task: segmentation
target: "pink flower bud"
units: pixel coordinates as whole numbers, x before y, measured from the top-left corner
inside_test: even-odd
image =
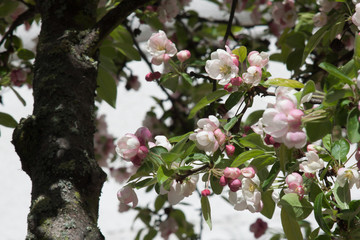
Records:
[[[233,91],[232,85],[233,84],[229,83],[224,86],[224,90],[225,90],[230,93],[231,92]]]
[[[145,146],[148,141],[152,138],[152,135],[149,129],[145,127],[140,127],[136,132],[135,134],[136,136],[139,140],[141,146]]]
[[[138,199],[136,194],[132,188],[128,186],[127,186],[125,187],[124,187],[117,192],[117,196],[119,201],[124,204],[127,204],[132,203],[133,207],[136,207],[138,203]]]
[[[308,152],[312,151],[316,153],[317,153],[317,149],[316,151],[315,146],[316,145],[310,144],[308,145],[307,146],[307,150]]]
[[[235,86],[240,86],[243,81],[241,77],[234,77],[236,78],[232,78],[230,81],[231,84]]]
[[[288,185],[290,189],[290,184],[292,183],[296,183],[298,185],[302,185],[303,181],[302,176],[298,173],[294,172],[290,174],[286,177],[286,182]]]
[[[226,146],[226,152],[228,156],[232,156],[233,155],[235,151],[235,147],[233,145],[229,144],[227,145]]]
[[[154,80],[153,77],[152,73],[150,71],[147,75],[146,73],[145,80],[149,82],[150,82]]]
[[[155,79],[160,79],[161,77],[161,73],[157,71],[152,73],[152,78]]]
[[[225,176],[221,176],[219,183],[221,186],[225,186],[229,183],[228,182]]]
[[[241,172],[244,177],[249,178],[253,178],[255,176],[255,172],[254,168],[250,167],[246,167],[246,168],[241,169]]]
[[[211,194],[209,189],[205,189],[201,191],[201,195],[205,197],[209,196]]]
[[[183,62],[187,60],[191,57],[191,54],[189,50],[183,50],[177,53],[177,57],[181,63],[182,62]]]
[[[242,182],[238,179],[233,179],[229,181],[228,185],[231,191],[234,192],[238,191],[240,188],[242,184]]]
[[[315,177],[316,176],[312,173],[306,172],[304,174],[307,178],[311,179]]]
[[[233,179],[237,179],[241,174],[241,170],[238,168],[234,168],[226,167],[224,171],[224,176],[227,178]]]
[[[138,151],[137,156],[141,159],[147,158],[146,157],[149,151],[147,147],[145,146],[140,146],[139,150]]]
[[[239,65],[239,60],[237,55],[231,54],[232,62],[233,60],[234,65],[238,67]]]
[[[163,56],[163,60],[166,64],[170,59],[171,57],[167,54],[164,54]]]
[[[134,166],[139,167],[140,167],[143,161],[143,159],[136,155],[136,156],[130,159],[131,161],[134,165]]]
[[[217,128],[214,132],[214,134],[219,145],[223,145],[225,142],[226,138],[225,134],[221,131],[222,130],[218,128],[218,130]]]
[[[255,223],[254,223],[250,225],[250,231],[254,233],[255,238],[258,238],[262,236],[266,231],[268,227],[268,224],[259,218],[258,218]]]

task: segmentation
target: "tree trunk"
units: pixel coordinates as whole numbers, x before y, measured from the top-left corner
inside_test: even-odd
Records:
[[[28,218],[28,232],[27,239],[104,239],[97,226],[98,214],[98,204],[102,186],[106,176],[94,159],[93,140],[94,128],[94,102],[98,64],[96,57],[88,55],[85,37],[89,35],[90,29],[96,22],[97,0],[61,0],[55,1],[37,0],[37,6],[42,18],[42,26],[38,44],[35,64],[33,85],[34,95],[34,108],[33,115],[21,120],[13,135],[13,143],[20,157],[23,169],[30,177],[32,181],[32,195],[30,211]]]

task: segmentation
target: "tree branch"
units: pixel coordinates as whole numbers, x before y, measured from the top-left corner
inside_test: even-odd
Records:
[[[25,22],[23,21],[25,21],[33,17],[34,16],[36,11],[34,7],[30,7],[30,8],[18,16],[15,20],[11,25],[0,41],[0,47],[8,37],[12,35],[14,30],[19,26]]]
[[[111,10],[99,21],[95,25],[93,29],[96,32],[98,32],[98,37],[94,40],[93,49],[94,51],[99,47],[101,43],[112,31],[126,19],[128,15],[129,15],[137,9],[148,3],[152,2],[152,0],[123,0],[118,6]]]

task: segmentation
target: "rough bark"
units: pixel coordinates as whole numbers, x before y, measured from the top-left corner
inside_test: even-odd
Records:
[[[28,232],[27,239],[104,239],[97,226],[98,212],[98,204],[102,186],[106,176],[94,159],[93,143],[94,125],[94,102],[96,86],[97,68],[97,59],[83,51],[83,38],[88,35],[96,20],[97,0],[37,0],[37,6],[42,18],[42,25],[35,64],[33,85],[34,95],[34,110],[32,115],[22,120],[14,132],[13,141],[17,152],[20,156],[23,170],[29,175],[32,181],[32,195],[30,211],[28,218]]]

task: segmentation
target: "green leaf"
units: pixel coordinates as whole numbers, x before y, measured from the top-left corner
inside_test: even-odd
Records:
[[[328,134],[331,133],[332,129],[332,124],[330,120],[329,119],[325,119],[323,120],[322,120],[307,122],[305,126],[307,135],[310,141],[313,142],[314,142],[322,138]]]
[[[322,141],[325,148],[329,151],[331,151],[332,142],[331,139],[331,135],[330,133],[326,135],[322,138]]]
[[[276,162],[275,162],[270,171],[265,181],[263,182],[262,187],[263,192],[265,192],[272,184],[278,175],[278,174],[280,171],[280,162],[278,161]]]
[[[239,139],[239,143],[245,147],[251,148],[255,148],[264,150],[269,151],[273,150],[273,149],[269,147],[264,144],[262,139],[261,139],[260,135],[256,134],[257,133],[253,133]]]
[[[341,139],[339,140],[334,142],[333,147],[332,145],[331,153],[333,157],[340,161],[345,162],[347,159],[347,155],[350,149],[350,145],[345,139]]]
[[[239,92],[234,92],[234,94],[233,92],[225,102],[225,107],[228,111],[229,110],[233,107],[238,103],[239,103],[240,100],[243,95],[243,93]]]
[[[141,57],[137,49],[132,46],[132,44],[126,43],[115,43],[114,45],[116,48],[118,50],[125,56],[131,60],[141,61]]]
[[[210,160],[208,156],[204,154],[200,153],[195,153],[193,154],[192,154],[185,158],[184,161],[185,163],[189,163],[191,161],[200,161],[206,163],[206,162],[210,162]]]
[[[157,234],[158,232],[158,231],[151,227],[151,229],[150,227],[148,233],[144,236],[144,240],[153,240]]]
[[[163,166],[160,166],[157,171],[156,178],[157,176],[157,180],[159,184],[163,184],[169,177],[165,175],[163,170]]]
[[[273,79],[268,79],[265,83],[265,85],[270,86],[281,86],[295,88],[303,88],[304,86],[305,85],[301,83],[296,80],[291,79],[277,78],[271,78]]]
[[[333,191],[334,196],[337,203],[341,209],[349,209],[349,204],[351,200],[351,196],[348,181],[344,186],[344,187],[339,186],[338,182],[336,181],[334,186]]]
[[[265,155],[258,156],[253,159],[250,164],[251,165],[255,167],[258,171],[262,170],[265,167],[271,165],[275,162],[276,158],[272,155],[268,154],[263,154]]]
[[[192,85],[192,80],[190,76],[186,73],[181,73],[182,78],[191,85]]]
[[[349,84],[350,86],[354,84],[354,83],[351,78],[346,75],[339,70],[338,69],[338,68],[331,64],[329,63],[323,62],[318,66],[321,68],[334,76],[339,79],[343,82]]]
[[[311,202],[315,202],[316,197],[319,193],[323,192],[322,191],[318,184],[313,181],[312,181],[310,186],[309,195],[309,199]]]
[[[169,142],[172,143],[179,142],[185,138],[187,139],[189,135],[193,133],[194,132],[189,132],[180,136],[176,136],[169,139]]]
[[[219,182],[219,178],[215,177],[217,176],[211,175],[210,178],[210,182],[211,188],[214,193],[218,195],[222,193],[223,188],[220,184]]]
[[[262,150],[255,149],[253,150],[246,151],[237,156],[234,160],[231,165],[231,167],[237,167],[249,160],[260,155],[264,155],[262,154],[266,153]]]
[[[239,61],[240,63],[244,62],[247,56],[247,48],[244,46],[240,46],[242,47],[237,48],[232,51],[232,53],[238,56],[239,57]]]
[[[35,58],[35,54],[31,51],[26,49],[20,48],[17,52],[18,57],[21,59],[25,60],[29,60]]]
[[[202,196],[201,199],[201,204],[202,214],[204,218],[204,219],[208,225],[210,229],[211,230],[212,230],[211,213],[211,209],[209,201],[207,197]]]
[[[165,203],[167,199],[165,196],[166,195],[158,195],[156,199],[154,204],[155,210],[156,212],[160,210],[163,206]]]
[[[287,240],[303,240],[303,237],[301,232],[300,227],[297,221],[283,208],[281,210],[281,220],[284,232]]]
[[[176,153],[168,152],[164,152],[166,153],[161,153],[161,157],[164,161],[169,166],[178,159],[180,158],[180,154]]]
[[[16,121],[13,117],[6,113],[2,112],[0,112],[0,125],[2,125],[6,127],[13,128],[15,128],[17,126],[17,122]]]
[[[241,115],[237,116],[234,116],[234,117],[230,119],[231,120],[224,125],[224,130],[228,131],[237,123],[238,119]]]
[[[348,89],[332,89],[334,90],[330,90],[325,96],[325,103],[334,103],[336,104],[338,100],[342,99],[343,98],[352,97],[353,95],[353,94],[352,90]]]
[[[286,65],[288,70],[292,70],[297,71],[301,66],[301,62],[304,50],[303,48],[299,48],[301,49],[296,49],[288,55],[286,62]]]
[[[288,193],[290,194],[285,194],[281,199],[279,203],[286,211],[286,212],[297,220],[302,220],[308,217],[312,211],[313,208],[311,204],[304,198],[300,200],[299,196],[295,193]]]
[[[134,186],[138,189],[152,185],[156,183],[157,182],[157,178],[153,177],[155,178],[147,178],[141,181],[137,182]]]
[[[307,57],[315,48],[320,42],[321,40],[327,32],[328,30],[328,25],[326,25],[318,30],[317,32],[310,37],[306,46],[305,47],[304,52],[302,58],[302,64],[300,65],[303,65]]]
[[[117,92],[117,87],[115,81],[115,80],[107,70],[100,64],[98,73],[97,82],[98,86],[97,91],[98,96],[102,99],[106,101],[109,105],[115,108],[116,104]]]
[[[315,200],[314,205],[314,212],[315,218],[317,222],[322,230],[329,235],[331,235],[331,231],[328,226],[324,220],[322,213],[322,206],[324,195],[325,194],[321,193],[319,194],[318,194]]]
[[[310,80],[308,81],[307,81],[304,87],[302,92],[301,93],[301,99],[308,94],[312,93],[316,91],[316,89],[314,81]]]
[[[13,91],[16,96],[20,101],[23,105],[24,106],[26,106],[26,102],[18,92],[11,86],[9,86],[12,91]]]
[[[261,214],[268,218],[269,219],[271,219],[275,210],[275,203],[272,198],[272,192],[274,191],[266,191],[261,194],[261,196],[263,204],[263,208],[261,212]]]
[[[349,139],[351,143],[355,143],[360,142],[360,126],[359,121],[360,113],[358,109],[356,107],[349,112],[347,119],[346,130],[347,128],[348,139]]]
[[[244,126],[251,126],[256,123],[257,123],[260,118],[262,117],[264,110],[259,110],[255,111],[251,113],[250,114],[247,118],[245,122],[244,121]]]
[[[224,96],[228,93],[226,90],[218,90],[214,92],[213,92],[206,96],[201,99],[194,107],[190,112],[188,119],[189,119],[193,118],[198,111],[206,106],[211,103]]]

